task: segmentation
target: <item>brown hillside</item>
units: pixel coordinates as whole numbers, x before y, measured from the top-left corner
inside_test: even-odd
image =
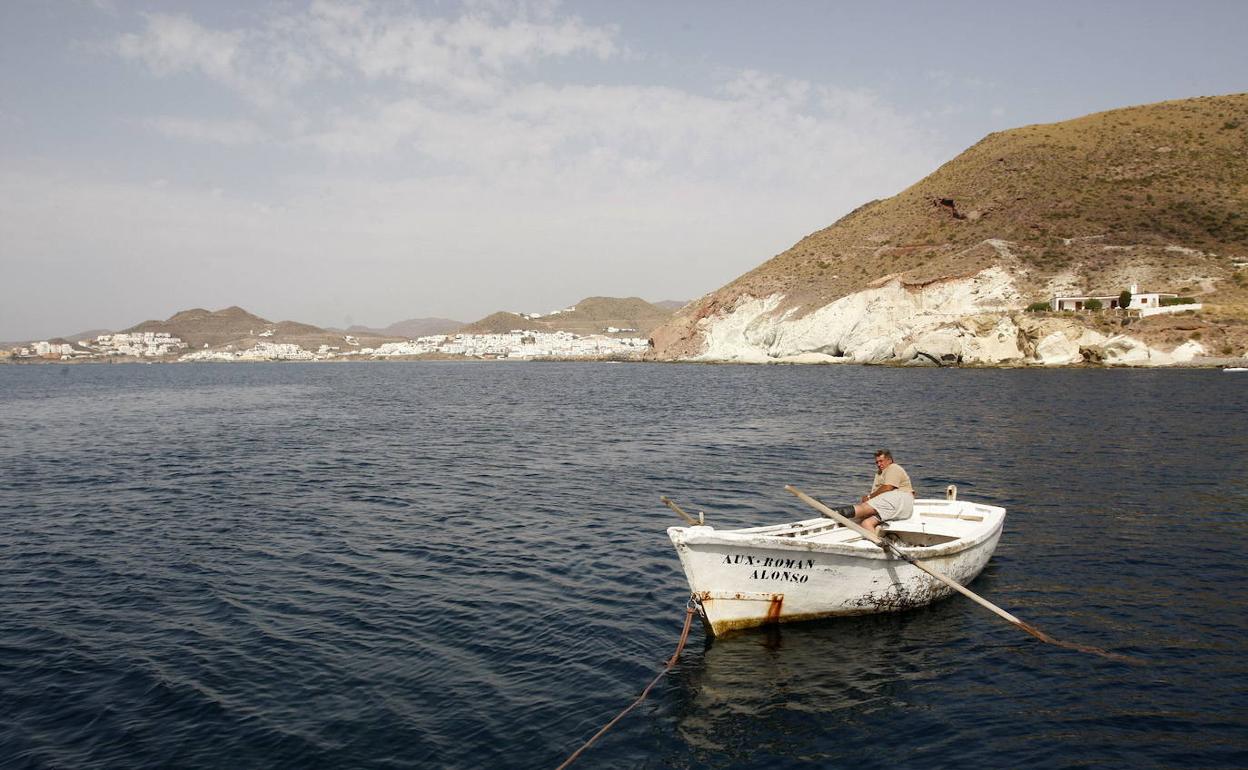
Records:
[[[148,320],[124,330],[128,333],[141,332],[166,332],[185,341],[193,348],[199,348],[206,344],[213,347],[262,332],[274,324],[235,306],[216,311],[210,311],[200,308],[191,309],[178,312],[165,321]]]
[[[787,306],[811,310],[893,275],[912,285],[969,274],[995,264],[1010,270],[1032,301],[1047,300],[1057,289],[1115,293],[1135,282],[1144,290],[1198,294],[1209,312],[1238,318],[1248,307],[1248,277],[1237,264],[1248,259],[1248,93],[1168,102],[1109,111],[1061,123],[1029,126],[989,135],[926,178],[891,199],[870,202],[713,293],[690,304],[654,335],[657,349],[677,356],[696,346],[695,321],[745,295],[785,294]]]
[[[129,332],[166,332],[187,342],[191,349],[214,348],[229,346],[239,349],[252,348],[257,342],[290,343],[314,350],[322,344],[347,348],[343,335],[311,325],[291,321],[271,322],[236,306],[217,311],[210,311],[199,308],[182,311],[164,321],[147,320],[124,331]],[[357,335],[360,346],[372,346],[397,338],[372,335]]]
[[[528,330],[545,329],[540,324],[517,314],[504,311],[499,311],[477,321],[466,325],[456,331],[460,333],[469,334],[501,334],[518,329]]]

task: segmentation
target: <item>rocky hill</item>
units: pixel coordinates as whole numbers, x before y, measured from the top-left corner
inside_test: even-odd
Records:
[[[656,357],[766,361],[807,357],[877,362],[914,360],[925,344],[939,349],[944,360],[984,363],[1065,363],[1091,359],[1167,363],[1177,345],[1200,340],[1187,353],[1242,357],[1248,337],[1248,94],[1183,100],[1109,111],[1061,123],[1029,126],[990,135],[893,199],[872,201],[720,289],[685,306],[652,335]],[[1204,306],[1196,316],[1135,319],[1095,315],[1021,314],[1025,307],[1060,294],[1116,294],[1134,284],[1144,291],[1171,292],[1196,298]],[[1046,355],[1042,343],[1059,333],[1068,339],[1060,354]]]
[[[166,332],[187,342],[192,350],[232,346],[236,349],[249,349],[261,341],[296,344],[315,351],[320,345],[343,346],[346,342],[342,334],[311,325],[290,321],[272,322],[236,306],[224,309],[215,311],[196,308],[179,312],[164,321],[148,320],[129,328],[124,332]],[[400,338],[383,335],[352,335],[360,345],[372,346]]]
[[[636,297],[625,298],[589,297],[569,308],[545,314],[521,314],[506,312],[495,313],[458,330],[462,333],[503,333],[517,329],[536,331],[565,331],[583,335],[596,334],[613,334],[617,336],[645,336],[671,317],[672,311]],[[611,327],[620,331],[608,332]]]

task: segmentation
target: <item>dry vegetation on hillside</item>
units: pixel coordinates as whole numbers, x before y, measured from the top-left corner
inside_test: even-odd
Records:
[[[672,327],[693,322],[745,295],[786,294],[787,304],[808,311],[895,275],[908,285],[967,275],[997,263],[1011,270],[1029,301],[1047,300],[1056,292],[1115,293],[1135,282],[1144,290],[1197,294],[1208,312],[1225,320],[1248,318],[1248,178],[1248,94],[1183,100],[1109,111],[1055,124],[1029,126],[991,134],[918,183],[890,199],[871,202],[680,312]]]
[[[296,344],[314,351],[321,345],[346,347],[343,334],[328,331],[315,326],[292,321],[272,322],[236,306],[215,311],[197,308],[179,312],[165,321],[151,320],[143,322],[123,331],[130,332],[167,332],[185,341],[192,349],[215,348],[231,345],[238,349],[248,349],[261,341]],[[355,335],[361,346],[373,346],[400,338],[372,335]],[[266,331],[273,331],[270,336],[260,337]]]

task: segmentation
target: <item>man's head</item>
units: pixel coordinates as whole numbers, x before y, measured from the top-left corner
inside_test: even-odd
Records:
[[[878,471],[882,471],[894,462],[890,451],[886,449],[879,449],[873,454]]]

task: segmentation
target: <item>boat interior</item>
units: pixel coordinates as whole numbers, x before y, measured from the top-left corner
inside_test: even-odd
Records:
[[[883,529],[885,537],[905,547],[921,548],[944,544],[975,534],[992,525],[991,520],[1000,509],[962,501],[932,500],[916,500],[913,514],[907,519],[887,523]],[[874,548],[872,543],[856,531],[828,518],[822,517],[783,524],[737,530],[733,530],[734,534],[759,535],[821,543],[834,543]]]

